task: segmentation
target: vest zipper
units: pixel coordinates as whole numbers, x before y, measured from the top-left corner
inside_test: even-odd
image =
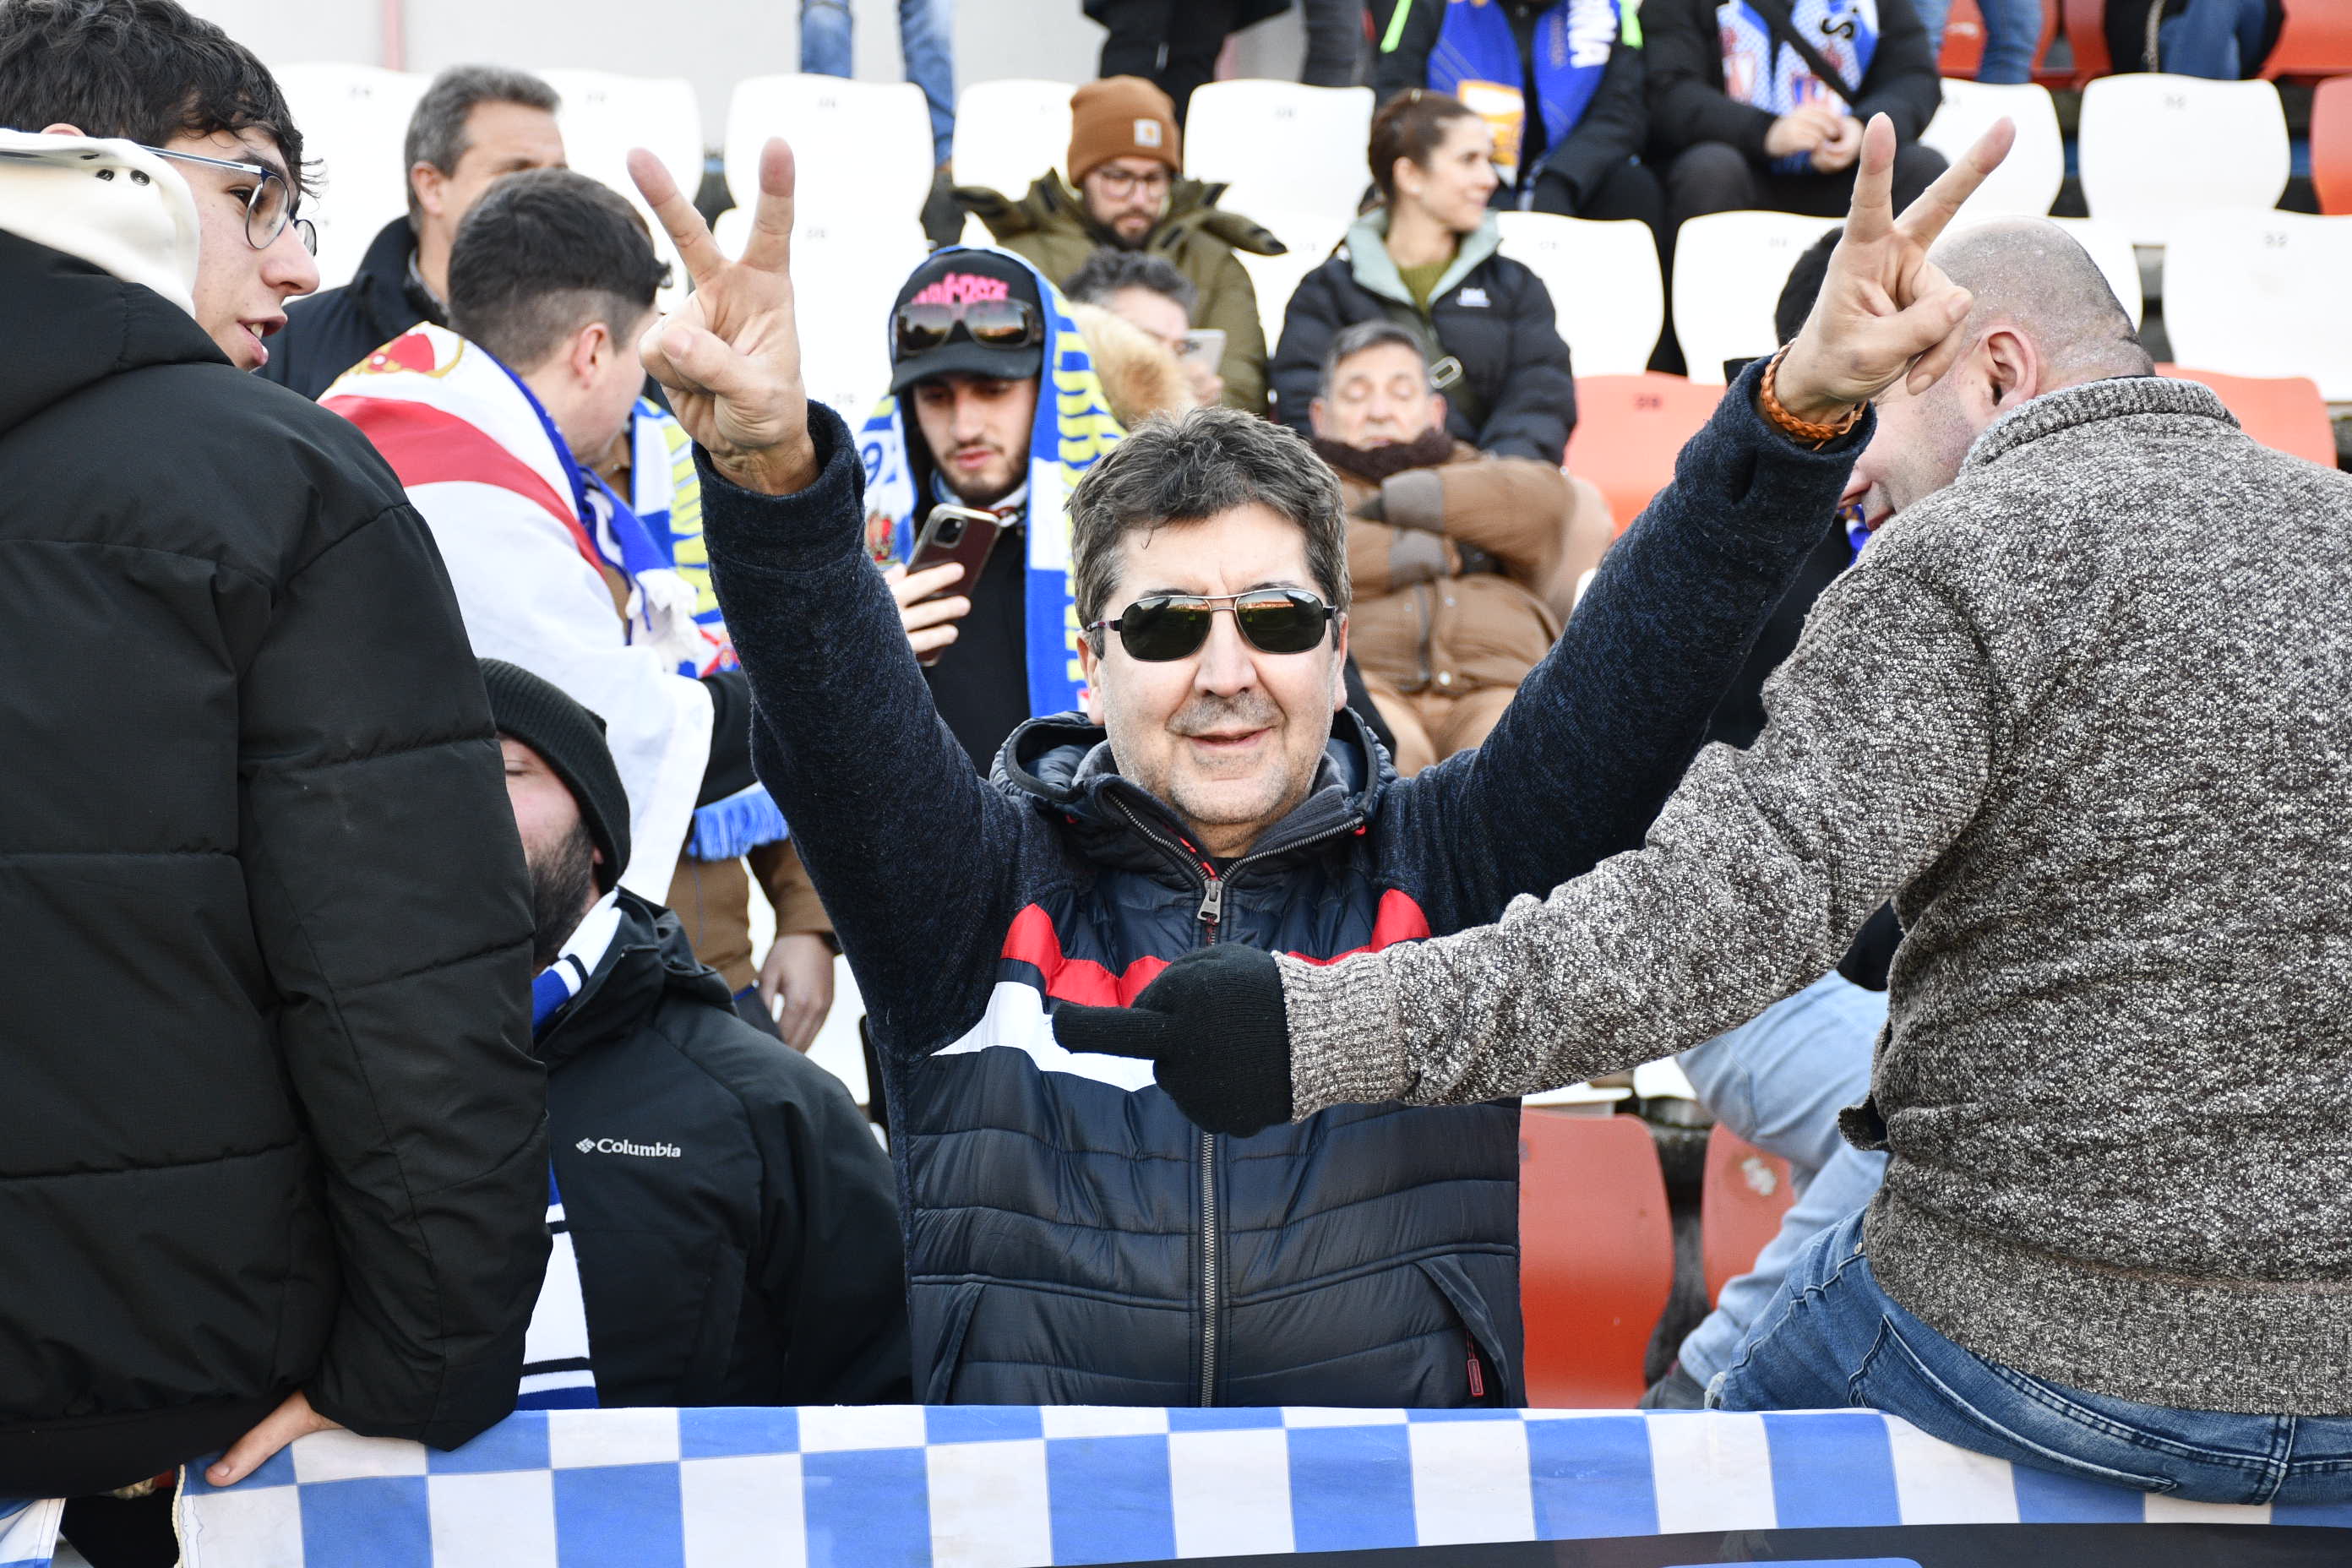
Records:
[[[1218,1136],[1202,1131],[1197,1144],[1201,1188],[1199,1213],[1202,1266],[1200,1300],[1202,1311],[1202,1363],[1198,1404],[1204,1408],[1214,1405],[1218,1364],[1218,1324],[1223,1295],[1220,1214],[1215,1194]],[[1244,856],[1221,876],[1211,860],[1179,836],[1182,858],[1201,881],[1201,900],[1195,916],[1202,929],[1202,946],[1213,945],[1220,940],[1226,879],[1260,856]],[[1358,830],[1360,820],[1352,817],[1339,826],[1264,853],[1286,853]],[[1150,841],[1169,848],[1166,837],[1148,827],[1124,802],[1113,797],[1112,803],[1138,832]]]

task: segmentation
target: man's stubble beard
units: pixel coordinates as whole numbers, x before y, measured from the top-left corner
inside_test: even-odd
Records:
[[[551,850],[527,846],[527,860],[532,889],[533,937],[533,968],[535,973],[553,963],[592,904],[595,892],[594,847],[584,821],[575,823],[563,840]]]

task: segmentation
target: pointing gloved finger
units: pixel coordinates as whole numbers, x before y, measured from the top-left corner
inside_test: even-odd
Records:
[[[1171,1022],[1160,1014],[1137,1008],[1096,1006],[1066,1002],[1058,1005],[1052,1016],[1055,1037],[1067,1051],[1111,1055],[1157,1060],[1174,1044]]]

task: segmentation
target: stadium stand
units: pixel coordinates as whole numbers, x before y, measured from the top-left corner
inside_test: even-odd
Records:
[[[1540,213],[1507,211],[1498,215],[1502,253],[1528,265],[1544,282],[1552,298],[1559,331],[1570,349],[1572,367],[1580,374],[1638,374],[1644,369],[1664,321],[1664,297],[1653,234],[1647,226],[1636,221],[1594,222]]]
[[[1049,170],[1060,170],[1066,157],[1072,125],[1071,86],[1066,82],[1014,79],[972,84],[959,93],[952,153],[952,178],[957,184],[986,186],[1017,199],[1035,179]]]
[[[642,146],[652,152],[689,198],[701,184],[704,155],[699,104],[693,85],[684,78],[646,78],[581,69],[557,68],[535,72],[560,94],[559,120],[568,164],[623,195],[646,218],[656,251],[671,268],[670,281],[656,300],[664,312],[677,309],[687,298],[686,279],[673,243],[643,201],[626,170],[626,157],[631,148]]]
[[[2336,447],[2327,407],[2315,383],[2304,376],[2249,377],[2160,363],[2156,369],[2161,374],[2198,381],[2212,389],[2247,433],[2264,444],[2329,468],[2336,466]]]
[[[2286,7],[2281,34],[2261,73],[2266,79],[2316,79],[2352,70],[2352,7],[2338,0],[2299,0]]]
[[[2352,215],[2352,76],[2333,78],[2319,84],[2314,94],[2309,133],[2312,178],[2321,213],[2331,216]]]
[[[2058,0],[2062,25],[2073,58],[2072,84],[2078,89],[2093,79],[2108,74],[2112,70],[2104,29],[2104,0]]]
[[[430,79],[427,76],[366,66],[330,63],[295,63],[272,68],[304,137],[307,157],[316,160],[322,184],[302,209],[317,226],[321,289],[348,283],[367,247],[383,226],[406,212],[407,186],[402,151],[408,120]]]
[[[796,226],[820,223],[844,229],[851,224],[877,226],[884,243],[897,245],[897,225],[914,226],[933,182],[935,164],[929,113],[921,89],[908,83],[873,83],[818,75],[788,74],[746,78],[736,85],[729,103],[723,157],[728,190],[739,208],[756,203],[760,150],[770,137],[783,136],[794,149],[798,184]]]
[[[1838,220],[1763,211],[1716,213],[1686,221],[1679,230],[1674,258],[1673,302],[1675,328],[1694,382],[1723,384],[1725,361],[1769,354],[1777,345],[1772,325],[1774,308],[1794,259]]]
[[[1250,277],[1267,344],[1278,344],[1289,300],[1302,279],[1328,258],[1345,236],[1348,219],[1323,214],[1277,210],[1248,211],[1246,215],[1274,233],[1288,248],[1285,255],[1267,257],[1237,248],[1234,253]]]
[[[1374,100],[1370,88],[1318,88],[1272,80],[1237,79],[1208,83],[1193,93],[1183,137],[1184,172],[1188,176],[1230,186],[1219,205],[1272,226],[1267,214],[1310,215],[1344,224],[1352,219],[1370,178],[1364,158]]]
[[[1578,377],[1578,422],[1567,449],[1567,470],[1597,485],[1606,498],[1619,532],[1623,531],[1672,477],[1674,458],[1685,443],[1704,425],[1722,395],[1722,386],[1698,384],[1673,375],[1644,372],[1639,374]]]
[[[2059,119],[2049,89],[2035,84],[1990,85],[1948,77],[1942,82],[1942,103],[1919,140],[1954,163],[2000,118],[2010,117],[2017,127],[2017,139],[2008,157],[1964,206],[1961,221],[2011,215],[2046,216],[2058,197],[2065,174],[2065,155]]]
[[[2352,402],[2352,317],[2343,309],[2343,281],[2352,271],[2352,218],[2276,212],[2210,212],[2178,225],[2167,255],[2166,321],[2174,359],[2184,364],[2245,376],[2308,376],[2329,403]]]
[[[1718,1123],[1709,1132],[1702,1183],[1701,1233],[1706,1298],[1710,1308],[1717,1304],[1725,1283],[1751,1268],[1759,1252],[1772,1239],[1795,1196],[1789,1163],[1759,1150]]]
[[[1521,1269],[1528,1397],[1534,1407],[1630,1408],[1643,1393],[1643,1359],[1674,1280],[1673,1238],[1666,1194],[1652,1133],[1638,1117],[1537,1109],[1523,1111],[1521,1124]]]
[[[1948,80],[1963,78],[1972,83],[1979,68],[1985,39],[1981,14],[1975,0],[1954,0],[1948,16],[1938,63],[1939,73]],[[2041,63],[2048,54],[2058,29],[2058,12],[2046,3],[2043,7],[2042,30],[2033,53],[2038,80]]]
[[[2224,208],[2265,210],[2275,206],[2290,176],[2291,156],[2286,121],[2275,86],[2263,81],[2229,82],[2155,72],[2100,78],[2084,88],[2078,136],[2078,159],[2084,192],[2092,216],[2122,224],[2136,245],[2166,245],[2184,215]]]

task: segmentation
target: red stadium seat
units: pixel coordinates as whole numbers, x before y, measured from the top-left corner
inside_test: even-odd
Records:
[[[2319,84],[2315,94],[2309,132],[2312,176],[2322,214],[2329,216],[2352,215],[2352,76],[2332,78]]]
[[[2300,0],[2287,5],[2282,33],[2261,73],[2266,79],[2314,79],[2352,70],[2352,8],[2338,0]]]
[[[1582,377],[1577,379],[1578,420],[1568,448],[1567,469],[1600,487],[1607,500],[1619,533],[1622,531],[1672,477],[1674,461],[1685,443],[1705,424],[1724,394],[1720,386],[1697,385],[1679,376],[1645,373],[1636,375]]]
[[[2104,0],[2061,0],[2064,28],[2074,60],[2073,81],[2077,87],[2094,78],[2109,74],[2114,68],[2108,53],[2104,21]]]
[[[1710,1307],[1717,1301],[1726,1282],[1751,1268],[1758,1255],[1772,1238],[1795,1197],[1787,1161],[1761,1152],[1718,1123],[1710,1131],[1704,1174],[1701,1203],[1704,1269]]]
[[[1640,1118],[1528,1108],[1521,1117],[1521,1255],[1527,1382],[1530,1405],[1549,1408],[1622,1408],[1634,1405],[1643,1391],[1643,1355],[1671,1289],[1674,1272],[1673,1237],[1666,1194],[1652,1134]]]
[[[2251,377],[2158,363],[2158,373],[2197,381],[2211,388],[2249,435],[2262,443],[2328,468],[2336,467],[2336,447],[2328,410],[2315,382],[2302,377]]]
[[[1980,11],[1975,0],[1952,0],[1938,59],[1938,73],[1941,77],[1975,80],[1980,68],[1985,38]],[[2034,79],[2041,80],[2040,63],[2047,54],[2057,31],[2058,16],[2055,7],[2044,0],[2041,31],[2034,48]]]

